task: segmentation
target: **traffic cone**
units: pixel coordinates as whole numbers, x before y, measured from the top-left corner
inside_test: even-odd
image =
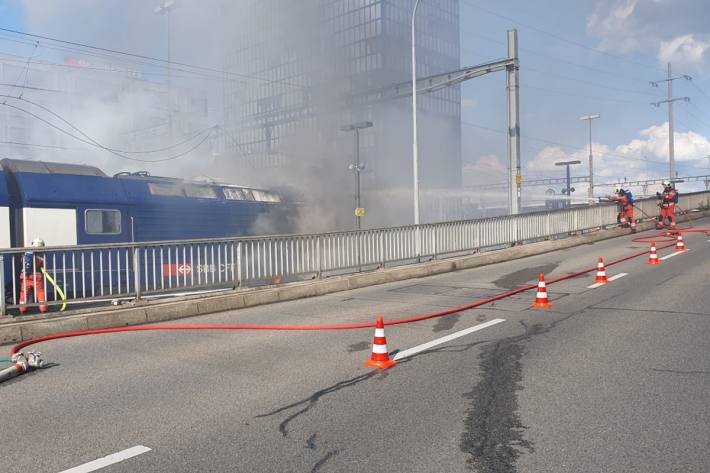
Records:
[[[660,261],[657,254],[656,249],[655,242],[651,242],[651,248],[650,252],[649,259],[647,262],[648,265],[660,265]]]
[[[553,306],[549,302],[546,289],[546,285],[544,277],[544,274],[540,274],[539,279],[537,291],[536,299],[532,307],[535,308],[549,308]]]
[[[596,276],[595,283],[598,283],[605,284],[609,282],[607,277],[606,275],[604,262],[602,257],[598,257],[597,271]]]
[[[364,364],[371,367],[386,369],[395,365],[396,365],[396,361],[390,359],[388,353],[384,331],[384,322],[382,317],[378,316],[376,320],[376,328],[373,343],[371,359],[364,361]]]
[[[676,246],[675,251],[677,252],[681,252],[686,251],[682,234],[679,233],[677,236]]]

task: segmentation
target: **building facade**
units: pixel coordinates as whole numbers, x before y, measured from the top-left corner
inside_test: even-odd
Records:
[[[311,190],[321,184],[330,202],[349,208],[354,192],[352,164],[355,146],[352,131],[342,131],[349,125],[364,121],[372,121],[373,127],[361,131],[359,146],[361,163],[362,199],[370,215],[369,225],[411,223],[412,175],[411,97],[378,102],[366,98],[371,91],[411,81],[411,0],[244,0],[225,5],[226,32],[225,75],[225,158],[264,175],[279,175],[294,179],[294,184]],[[423,190],[459,188],[461,180],[460,89],[456,86],[419,96],[420,177]],[[417,76],[421,77],[459,69],[459,0],[428,0],[421,3],[417,18]]]

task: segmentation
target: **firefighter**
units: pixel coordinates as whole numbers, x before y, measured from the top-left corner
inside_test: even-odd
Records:
[[[42,271],[44,264],[44,259],[33,251],[26,251],[23,256],[23,264],[22,271],[20,275],[21,282],[20,295],[20,313],[25,314],[28,308],[24,304],[33,300],[40,303],[46,303],[46,295]],[[45,246],[44,240],[38,237],[33,240],[31,246],[34,248],[41,248]],[[49,308],[45,305],[39,305],[40,312],[47,312]],[[34,292],[34,299],[29,296]]]
[[[636,223],[634,213],[633,201],[630,193],[619,186],[616,190],[615,195],[608,196],[608,200],[616,202],[618,207],[618,212],[617,221],[619,225],[626,228],[630,227],[632,233],[636,233]]]
[[[664,187],[663,193],[657,192],[656,195],[661,201],[659,204],[660,210],[660,214],[657,219],[656,226],[658,229],[663,228],[668,220],[671,229],[676,229],[676,224],[675,205],[678,199],[678,193],[674,188],[671,181],[667,180],[662,182]]]

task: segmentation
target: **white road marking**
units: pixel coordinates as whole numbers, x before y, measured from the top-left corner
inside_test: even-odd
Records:
[[[76,467],[60,472],[61,473],[89,473],[139,455],[150,451],[151,449],[147,447],[139,445],[104,457]]]
[[[628,273],[620,273],[616,275],[608,278],[609,283],[610,282],[628,275]],[[607,284],[605,283],[596,283],[589,286],[588,285],[588,289],[593,289]]]
[[[686,253],[684,252],[690,251],[686,249],[685,251],[679,252],[674,252],[670,254],[663,257],[659,258],[659,260],[665,260],[675,256],[679,254]]]
[[[417,353],[466,335],[489,327],[505,321],[504,319],[493,319],[493,320],[465,329],[443,337],[403,351],[398,352],[393,359],[396,360],[411,356]]]

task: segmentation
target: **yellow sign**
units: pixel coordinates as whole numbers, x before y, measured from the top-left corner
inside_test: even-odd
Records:
[[[522,175],[516,175],[516,184],[519,188],[521,186],[522,182]]]
[[[361,207],[355,209],[355,216],[358,217],[363,217],[365,214],[365,209]]]

